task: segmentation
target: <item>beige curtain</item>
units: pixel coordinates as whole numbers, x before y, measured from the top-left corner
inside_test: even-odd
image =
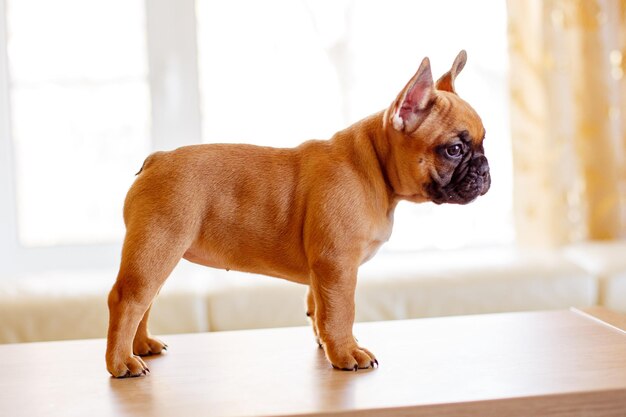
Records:
[[[511,116],[514,159],[514,202],[517,233],[520,243],[534,245],[559,245],[584,240],[614,239],[626,236],[626,80],[623,73],[626,68],[626,0],[508,0],[511,91]]]

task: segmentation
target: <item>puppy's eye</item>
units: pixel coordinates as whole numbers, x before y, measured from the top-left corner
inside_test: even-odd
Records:
[[[454,158],[457,158],[461,156],[463,152],[462,146],[459,144],[455,144],[457,145],[453,145],[446,148],[446,152],[447,156]]]

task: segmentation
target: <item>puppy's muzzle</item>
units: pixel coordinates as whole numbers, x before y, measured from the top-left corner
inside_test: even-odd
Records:
[[[472,160],[472,164],[475,168],[477,181],[477,185],[481,184],[476,188],[480,190],[479,195],[483,195],[486,194],[490,187],[491,181],[490,174],[490,170],[487,158],[483,155],[480,155]]]
[[[449,184],[442,187],[435,183],[432,183],[429,190],[432,201],[438,204],[448,203],[455,204],[468,204],[480,196],[486,194],[490,187],[491,181],[488,160],[484,155],[477,155],[469,161],[463,170],[456,172]]]

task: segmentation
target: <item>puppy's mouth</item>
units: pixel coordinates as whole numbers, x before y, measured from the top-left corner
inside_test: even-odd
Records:
[[[467,204],[473,201],[478,197],[485,194],[489,190],[491,182],[489,167],[487,159],[484,155],[478,155],[469,160],[466,164],[461,164],[455,171],[450,182],[444,185],[433,179],[427,187],[427,192],[430,198],[434,203],[439,204],[447,203],[450,204]]]

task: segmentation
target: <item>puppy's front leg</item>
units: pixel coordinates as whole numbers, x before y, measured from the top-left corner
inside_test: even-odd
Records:
[[[334,367],[345,370],[354,370],[373,367],[377,360],[371,352],[357,345],[352,333],[355,313],[354,296],[355,292],[357,267],[343,267],[331,262],[316,262],[312,269],[310,289],[313,295],[315,306],[315,314],[314,318],[319,338],[324,348],[327,357]]]
[[[316,341],[320,349],[323,347],[319,337],[318,332],[317,325],[315,319],[315,304],[314,295],[312,290],[309,286],[307,293],[306,311],[306,315],[311,321],[312,327]]]

